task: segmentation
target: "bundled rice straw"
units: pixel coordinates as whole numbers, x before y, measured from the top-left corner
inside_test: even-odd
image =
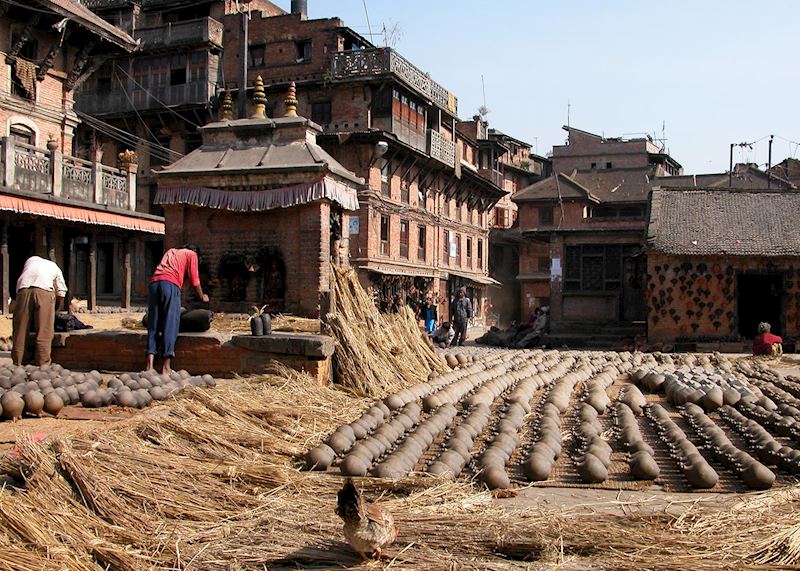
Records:
[[[381,314],[375,307],[373,301],[361,286],[353,269],[335,266],[331,275],[335,299],[335,311],[328,315],[328,323],[338,343],[334,357],[336,381],[356,394],[364,396],[384,396],[411,384],[425,381],[431,372],[443,372],[446,367],[433,348],[424,337],[410,309],[405,308],[396,314]]]
[[[1,471],[18,479],[18,485],[0,489],[0,569],[90,571],[110,570],[212,570],[360,566],[360,560],[342,539],[341,522],[333,511],[342,481],[337,475],[298,472],[293,455],[316,444],[335,427],[354,419],[370,402],[331,387],[322,387],[303,374],[277,368],[278,374],[221,383],[215,390],[193,389],[157,409],[95,433],[20,443],[20,455],[0,459]],[[378,499],[394,514],[400,533],[386,566],[403,569],[486,569],[553,568],[572,561],[574,568],[643,569],[716,569],[799,564],[797,509],[800,485],[746,496],[726,509],[713,502],[690,504],[683,514],[617,517],[542,510],[511,511],[470,483],[411,477],[396,481],[361,479],[358,483],[370,501]]]

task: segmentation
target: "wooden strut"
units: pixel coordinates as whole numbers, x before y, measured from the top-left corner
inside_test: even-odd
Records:
[[[76,55],[74,63],[65,84],[65,89],[69,91],[73,90],[77,82],[87,65],[90,55],[89,55],[96,45],[97,41],[91,41],[84,45]]]
[[[63,33],[60,36],[53,44],[42,62],[36,75],[36,79],[40,82],[44,80],[48,72],[54,64],[56,57],[64,42],[70,37],[73,28],[65,28]]]
[[[30,39],[34,28],[38,23],[41,17],[40,14],[35,14],[28,21],[17,39],[12,46],[6,57],[6,63],[11,65],[21,50]]]
[[[70,90],[78,87],[90,77],[94,73],[110,58],[110,54],[100,54],[93,57],[91,65],[83,71],[75,81]]]

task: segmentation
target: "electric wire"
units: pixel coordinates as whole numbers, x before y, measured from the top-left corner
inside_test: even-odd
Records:
[[[165,109],[183,121],[197,128],[202,127],[192,121],[176,112],[159,99],[150,91],[129,74],[122,68],[119,65],[115,64],[115,68],[121,72],[137,86],[144,91],[154,100],[158,103]],[[123,85],[123,91],[128,95]]]

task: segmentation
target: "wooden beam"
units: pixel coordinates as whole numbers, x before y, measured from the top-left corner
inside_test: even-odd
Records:
[[[391,180],[397,172],[405,163],[407,159],[404,157],[395,163],[396,165],[391,171],[389,175],[389,179]]]
[[[92,231],[89,241],[89,258],[88,287],[87,310],[96,310],[97,284],[97,241],[96,234]]]
[[[132,284],[131,261],[131,243],[130,239],[127,235],[122,242],[123,261],[122,292],[121,307],[125,309],[129,309],[131,305],[131,290]]]

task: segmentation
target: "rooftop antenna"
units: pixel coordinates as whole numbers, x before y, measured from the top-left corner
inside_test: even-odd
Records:
[[[569,100],[568,99],[567,108],[567,127],[570,127],[570,116],[571,104]]]
[[[487,106],[486,101],[486,96],[484,75],[482,73],[481,77],[483,98],[483,104],[478,108],[478,112],[482,120],[485,120],[486,116],[489,114],[490,110]]]

